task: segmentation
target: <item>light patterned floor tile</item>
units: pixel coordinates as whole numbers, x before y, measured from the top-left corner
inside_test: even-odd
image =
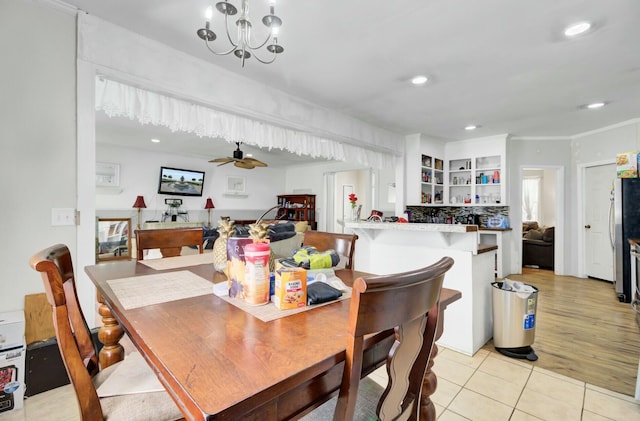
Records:
[[[435,363],[433,367],[433,371],[439,379],[445,379],[462,386],[466,383],[474,372],[475,369],[464,364],[461,364],[457,362],[443,358],[444,359],[436,359]]]
[[[583,410],[582,419],[582,421],[616,421],[612,418],[610,418],[602,416],[586,410]]]
[[[491,355],[485,359],[483,363],[479,366],[478,371],[484,372],[492,375],[504,380],[521,388],[525,385],[531,373],[531,367],[524,367],[518,364],[514,364],[513,362],[498,358],[496,358],[492,355]]]
[[[529,389],[528,383],[515,408],[543,420],[552,421],[560,420],[565,421],[580,421],[582,407],[573,405],[543,393]]]
[[[623,399],[618,398],[610,395],[593,390],[587,388],[585,395],[584,409],[599,415],[618,420],[623,420],[640,419],[640,404]]]
[[[436,414],[436,418],[437,418],[442,414],[444,413],[446,409],[445,407],[440,405],[435,402],[432,401],[435,408]]]
[[[528,414],[516,409],[510,419],[510,421],[541,421],[543,420],[532,415]]]
[[[469,419],[455,413],[451,411],[447,410],[441,416],[437,417],[437,421],[468,421]]]
[[[585,383],[581,381],[549,370],[537,367],[533,367],[533,371],[562,380],[566,382],[573,383],[579,386],[584,387]]]
[[[438,379],[438,384],[435,393],[430,397],[433,402],[446,408],[460,391],[463,387],[445,379]]]
[[[496,351],[494,353],[493,351],[489,353],[491,357],[495,358],[512,363],[519,366],[530,369],[533,367],[532,364],[522,359],[510,357],[508,357]]]
[[[587,383],[586,385],[586,389],[591,390],[605,394],[612,397],[617,398],[630,403],[634,403],[638,404],[638,401],[635,400],[633,396],[631,396],[616,392],[606,389]]]
[[[490,352],[482,349],[478,350],[473,356],[469,356],[443,347],[439,347],[439,352],[435,360],[437,365],[440,363],[441,359],[445,359],[448,361],[452,361],[475,369],[479,366],[490,353]]]
[[[582,408],[584,401],[585,385],[581,382],[576,382],[573,378],[568,381],[566,376],[553,376],[534,370],[531,375],[526,385],[525,392],[534,391],[544,394],[553,399],[560,400],[568,404],[578,408]]]
[[[482,395],[466,389],[463,389],[454,399],[447,409],[465,417],[473,421],[508,421],[513,411],[513,408]]]
[[[520,382],[520,384],[511,383],[504,380],[491,374],[480,371],[476,371],[464,387],[468,389],[498,401],[511,407],[515,406],[524,388],[525,382]]]

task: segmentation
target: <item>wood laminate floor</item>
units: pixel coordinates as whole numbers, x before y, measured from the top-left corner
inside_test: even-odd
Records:
[[[539,290],[536,317],[536,329],[533,347],[539,359],[529,364],[610,390],[632,396],[635,394],[636,380],[640,358],[640,328],[628,303],[619,303],[613,284],[597,280],[554,275],[552,271],[524,268],[522,275],[511,275],[507,278],[536,286]],[[494,351],[492,340],[483,348]]]

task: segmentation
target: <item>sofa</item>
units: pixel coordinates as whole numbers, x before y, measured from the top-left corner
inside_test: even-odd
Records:
[[[309,229],[309,225],[306,220],[297,222],[284,220],[263,220],[262,223],[268,225],[270,243],[274,258],[292,257],[292,250],[301,247],[304,237],[304,232]],[[235,237],[245,237],[249,236],[249,224],[245,225],[235,225]]]
[[[546,269],[554,270],[554,227],[539,227],[538,224],[527,223],[523,225],[522,262],[523,266],[534,266]]]

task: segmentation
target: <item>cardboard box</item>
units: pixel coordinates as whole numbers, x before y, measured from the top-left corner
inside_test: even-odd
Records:
[[[0,351],[0,414],[23,408],[23,403],[25,387],[24,376],[25,378],[25,364],[26,346],[23,341],[20,347]]]
[[[620,153],[616,155],[617,176],[619,178],[638,178],[638,152],[626,152],[624,153]]]
[[[0,313],[0,351],[6,349],[18,347],[22,346],[24,342],[25,326],[25,319],[23,311],[13,311],[11,312],[6,312]]]
[[[302,268],[293,268],[278,266],[275,272],[274,291],[273,302],[278,309],[291,309],[305,307],[307,302],[307,271]]]

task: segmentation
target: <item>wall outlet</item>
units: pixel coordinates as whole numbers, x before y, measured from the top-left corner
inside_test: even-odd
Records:
[[[76,225],[76,210],[72,208],[52,208],[51,215],[51,226],[70,226]]]

